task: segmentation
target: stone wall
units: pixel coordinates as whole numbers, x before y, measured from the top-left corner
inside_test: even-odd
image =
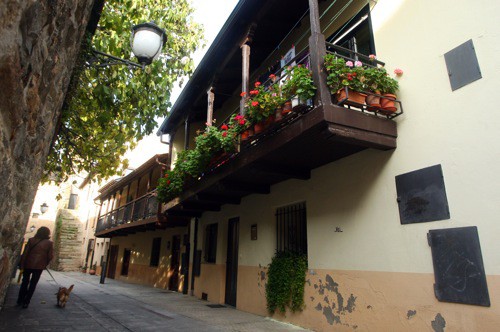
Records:
[[[1,0],[0,5],[0,176],[1,181],[0,198],[0,305],[3,304],[6,289],[9,284],[12,268],[17,261],[22,243],[22,239],[42,172],[61,114],[62,107],[80,47],[91,13],[94,0]]]
[[[82,225],[76,210],[60,209],[56,220],[56,224],[53,238],[54,242],[55,256],[51,264],[51,268],[60,271],[78,271],[81,265],[82,245],[83,238]]]

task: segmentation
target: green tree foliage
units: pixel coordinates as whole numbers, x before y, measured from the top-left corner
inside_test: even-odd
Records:
[[[166,116],[170,101],[170,95],[176,81],[182,82],[183,78],[191,74],[194,66],[191,56],[202,41],[202,27],[192,20],[193,9],[188,0],[159,0],[155,1],[135,0],[106,1],[96,33],[82,52],[80,61],[76,68],[69,94],[64,107],[59,129],[53,143],[45,169],[45,179],[65,180],[69,174],[87,172],[91,177],[105,178],[118,173],[128,163],[120,157],[145,136],[152,133],[157,124],[157,118]],[[94,60],[91,48],[129,60],[132,56],[130,44],[131,27],[137,24],[151,21],[166,30],[167,41],[160,58],[143,70],[122,65],[100,66]]]

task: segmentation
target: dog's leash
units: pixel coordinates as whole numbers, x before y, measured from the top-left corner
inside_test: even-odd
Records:
[[[56,280],[51,273],[48,268],[44,269],[46,270],[57,285],[60,286],[60,285]]]

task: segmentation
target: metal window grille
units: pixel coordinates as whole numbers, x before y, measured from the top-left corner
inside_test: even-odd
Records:
[[[276,211],[277,231],[277,250],[280,252],[292,252],[307,255],[307,229],[306,206],[306,202],[299,203],[278,208]]]

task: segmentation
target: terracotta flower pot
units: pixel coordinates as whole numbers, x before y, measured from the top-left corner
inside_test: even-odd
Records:
[[[291,112],[292,110],[292,102],[290,101],[286,101],[283,106],[282,111],[282,115],[284,116]]]
[[[375,91],[377,92],[373,92],[378,95],[367,94],[365,101],[368,106],[366,110],[374,112],[379,110],[381,108],[380,101],[380,97],[378,96],[380,93],[379,91]]]
[[[254,126],[254,133],[257,134],[261,133],[265,128],[264,127],[264,121],[263,121],[256,123]]]
[[[381,108],[378,112],[384,115],[390,115],[396,112],[397,111],[397,107],[395,105],[396,95],[392,94],[383,94],[383,96],[380,100]]]
[[[277,107],[275,113],[275,117],[274,121],[277,122],[281,121],[283,116],[282,113],[282,107]]]
[[[249,130],[246,130],[242,132],[240,136],[241,140],[241,141],[245,141],[248,140],[249,136]]]
[[[355,106],[360,106],[365,104],[366,94],[351,90],[351,89],[348,90],[348,94],[346,95],[346,89],[342,89],[337,92],[337,101],[342,101],[347,104]]]

